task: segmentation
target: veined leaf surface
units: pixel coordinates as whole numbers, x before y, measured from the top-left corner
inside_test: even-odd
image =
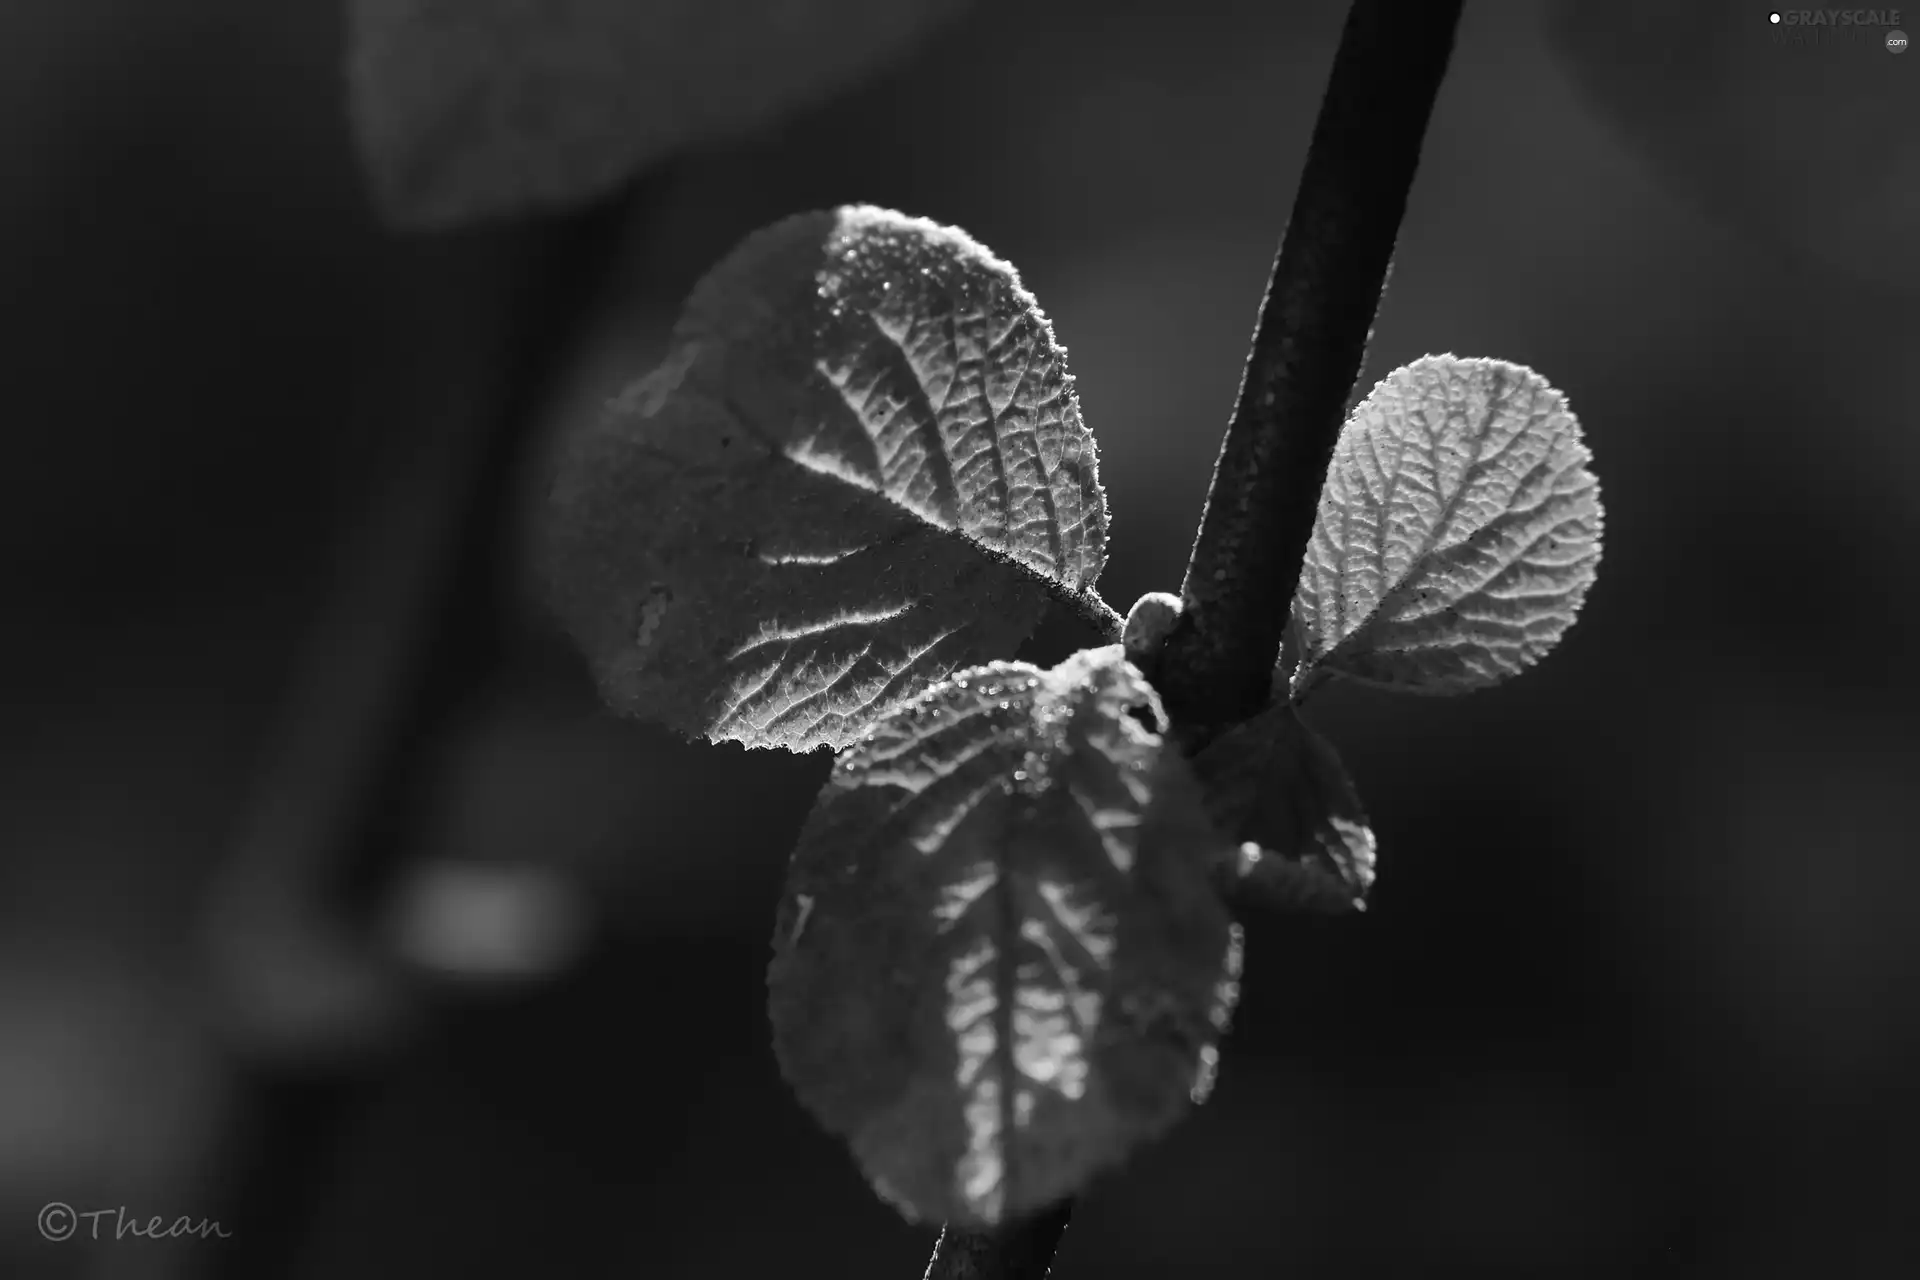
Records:
[[[874,1187],[911,1219],[987,1226],[1025,1214],[1077,1191],[1089,1177],[1164,1130],[1211,1086],[1215,1039],[1224,1031],[1237,991],[1240,941],[1208,874],[1232,850],[1215,829],[1184,759],[1164,738],[1165,718],[1151,689],[1115,646],[1081,653],[1048,672],[1017,662],[972,669],[928,691],[842,754],[801,835],[778,921],[768,982],[776,1055],[800,1098],[828,1130],[846,1139]]]
[[[662,365],[569,440],[553,487],[545,563],[556,609],[591,661],[603,693],[615,708],[696,735],[760,746],[840,748],[891,708],[957,668],[1011,653],[1037,622],[1050,595],[1111,616],[1092,589],[1104,562],[1107,518],[1094,445],[1048,322],[1013,270],[961,232],[875,208],[853,207],[786,220],[751,236],[694,289]]]
[[[1293,687],[1329,671],[1412,692],[1455,693],[1496,683],[1539,660],[1571,625],[1598,569],[1603,514],[1589,453],[1562,396],[1531,370],[1505,361],[1427,356],[1384,377],[1353,413],[1337,440],[1292,609],[1302,652]]]
[[[1231,873],[1243,898],[1273,908],[1338,912],[1362,907],[1375,873],[1376,839],[1351,779],[1331,744],[1301,720],[1294,706],[1282,701],[1217,737],[1193,759],[1193,769],[1203,783],[1217,826],[1241,844]]]

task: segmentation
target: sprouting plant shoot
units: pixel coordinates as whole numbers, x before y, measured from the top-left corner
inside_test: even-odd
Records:
[[[911,1219],[992,1228],[1069,1198],[1206,1096],[1237,993],[1241,934],[1228,905],[1239,896],[1305,909],[1358,909],[1374,876],[1375,839],[1334,748],[1299,719],[1298,706],[1326,678],[1446,695],[1495,684],[1540,659],[1571,624],[1596,573],[1603,515],[1587,449],[1562,396],[1530,369],[1495,360],[1429,356],[1386,375],[1343,423],[1321,489],[1266,704],[1226,723],[1184,725],[1159,688],[1194,591],[1143,596],[1124,618],[1097,594],[1110,520],[1095,446],[1051,326],[1012,268],[962,232],[874,207],[792,217],[750,236],[693,290],[663,362],[570,441],[555,481],[544,553],[555,604],[614,708],[715,742],[837,752],[832,773],[800,835],[776,921],[768,983],[774,1051],[801,1103],[845,1143],[877,1192]],[[1110,639],[1047,670],[1008,659],[1051,602],[1076,610]]]
[[[801,214],[752,234],[703,278],[686,303],[663,361],[565,439],[541,536],[551,603],[615,709],[715,743],[837,753],[831,775],[801,831],[776,919],[768,986],[774,1054],[802,1104],[847,1147],[877,1193],[911,1219],[946,1224],[928,1280],[1016,1280],[1043,1275],[1074,1195],[1207,1096],[1239,989],[1242,906],[1357,911],[1375,878],[1375,838],[1351,778],[1298,708],[1330,678],[1443,695],[1501,682],[1548,653],[1575,618],[1599,564],[1602,509],[1581,433],[1562,396],[1530,369],[1498,360],[1429,356],[1391,372],[1348,412],[1454,33],[1461,0],[1353,0],[1183,582],[1119,611],[1099,594],[1110,521],[1096,447],[1052,327],[1013,269],[961,230],[865,205]],[[766,21],[702,23],[643,4],[352,2],[351,115],[377,205],[397,224],[442,227],[515,210],[568,207],[614,191],[652,158],[818,94],[963,9],[955,0],[767,6]],[[1046,609],[1068,607],[1107,641],[1046,670],[1011,659]]]

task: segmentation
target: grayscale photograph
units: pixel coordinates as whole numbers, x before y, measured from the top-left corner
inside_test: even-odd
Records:
[[[1779,9],[1720,0],[16,0],[0,8],[0,244],[16,454],[0,474],[0,1280],[1850,1280],[1920,1276],[1920,395],[1920,8]]]

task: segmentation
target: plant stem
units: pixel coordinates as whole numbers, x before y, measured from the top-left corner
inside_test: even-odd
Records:
[[[1053,1256],[1070,1217],[1072,1203],[1069,1199],[1033,1217],[997,1231],[972,1231],[943,1228],[923,1280],[1046,1280]]]
[[[1354,0],[1341,36],[1290,220],[1273,266],[1234,413],[1220,453],[1183,587],[1183,613],[1163,652],[1156,687],[1192,751],[1218,728],[1250,718],[1265,706],[1322,484],[1361,367],[1437,92],[1450,57],[1462,0]],[[943,1230],[923,1280],[1043,1280],[1072,1207],[1070,1201],[1002,1234]]]
[[[1164,650],[1159,691],[1174,722],[1202,742],[1220,728],[1249,718],[1264,706],[1327,468],[1359,374],[1437,91],[1446,72],[1462,0],[1353,0],[1310,144],[1300,187],[1271,273],[1234,413],[1222,446],[1182,590],[1183,613]]]

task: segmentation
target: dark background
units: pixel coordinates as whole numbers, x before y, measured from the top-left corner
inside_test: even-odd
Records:
[[[483,443],[506,420],[553,422],[649,368],[687,286],[744,233],[788,211],[864,199],[961,225],[1018,265],[1068,346],[1114,514],[1107,599],[1176,587],[1341,20],[1340,4],[986,2],[863,85],[657,168],[611,213],[417,237],[381,230],[363,195],[338,95],[343,21],[328,3],[40,1],[0,9],[0,260],[9,448],[0,478],[0,1276],[919,1276],[933,1232],[903,1225],[785,1092],[768,1054],[761,981],[784,858],[828,761],[693,745],[599,714],[582,668],[528,604],[512,513],[538,462]],[[1356,775],[1381,839],[1380,884],[1364,918],[1251,921],[1243,1005],[1213,1101],[1081,1202],[1056,1276],[1897,1276],[1917,1261],[1914,1082],[1920,597],[1920,360],[1920,59],[1867,42],[1780,46],[1755,5],[1468,3],[1371,353],[1367,380],[1430,350],[1523,361],[1565,391],[1588,432],[1609,515],[1602,575],[1577,626],[1543,667],[1491,692],[1433,702],[1336,688],[1311,708]],[[42,1241],[33,1214],[49,1201],[222,1222],[225,1241]],[[1051,662],[1086,637],[1049,627],[1021,656]],[[593,319],[581,339],[562,323],[583,280]]]

